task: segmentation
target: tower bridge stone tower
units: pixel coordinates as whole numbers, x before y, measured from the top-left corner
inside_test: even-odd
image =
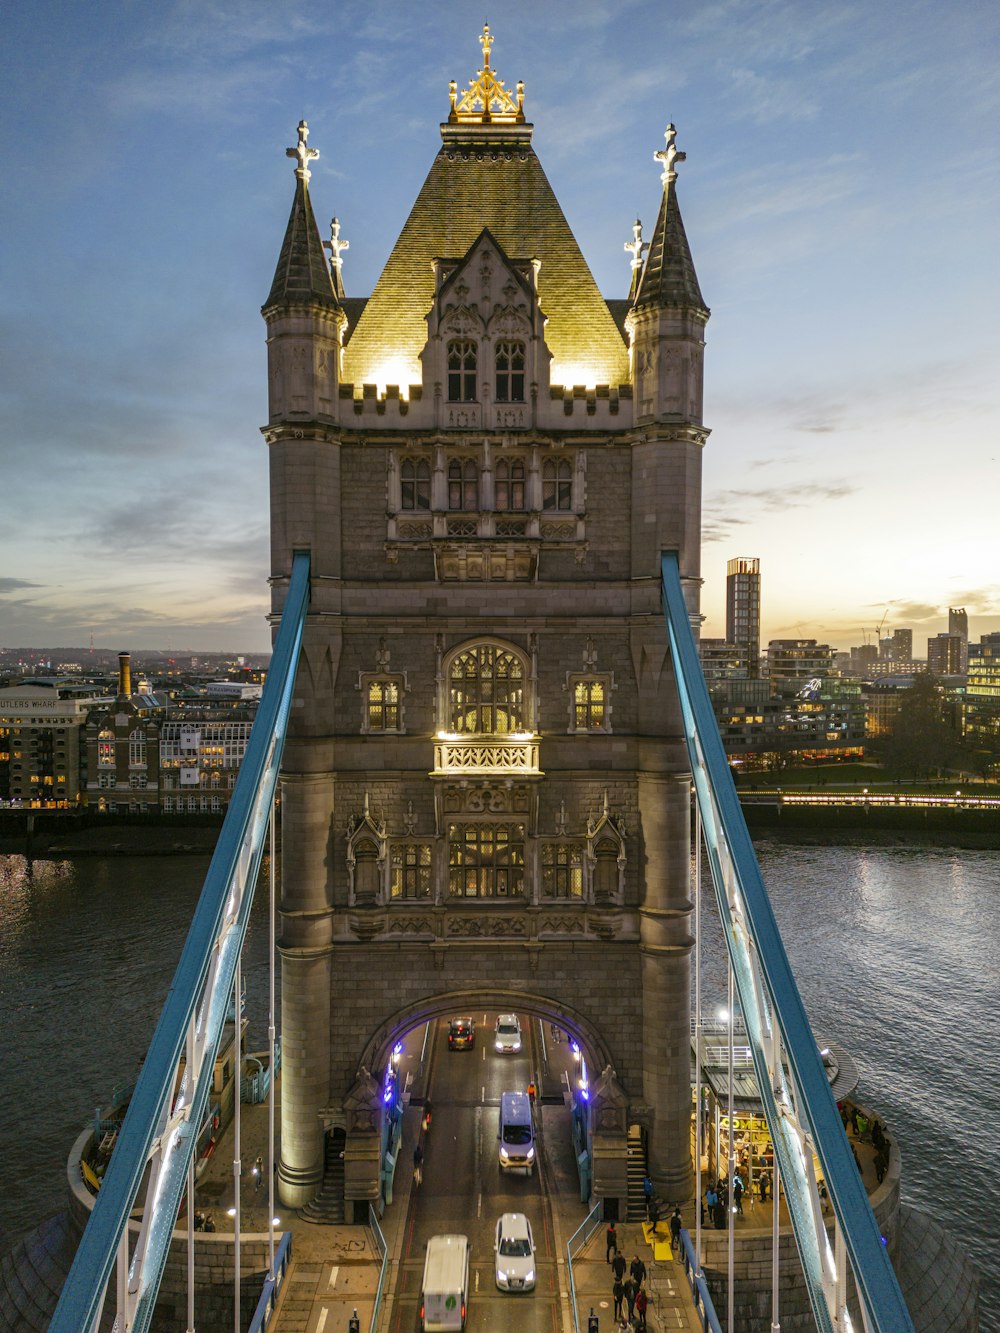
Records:
[[[312,594],[283,773],[281,937],[283,1032],[281,1199],[305,1204],[322,1183],[324,1122],[345,1126],[347,1196],[361,1201],[378,1194],[380,1095],[372,1070],[407,1026],[475,1003],[517,1006],[561,1021],[583,1041],[594,1073],[594,1193],[624,1196],[627,1123],[647,1126],[650,1176],[668,1198],[690,1191],[690,783],[658,590],[660,550],[678,549],[692,616],[698,615],[704,306],[678,208],[674,126],[667,127],[659,214],[648,246],[633,227],[631,290],[619,301],[602,298],[533,150],[522,85],[510,93],[490,66],[491,33],[483,29],[483,69],[461,94],[453,83],[440,149],[371,297],[346,297],[339,222],[332,223],[328,261],[310,200],[308,126],[300,124],[294,202],[264,315],[268,338],[273,613],[280,613],[294,550],[312,552]]]

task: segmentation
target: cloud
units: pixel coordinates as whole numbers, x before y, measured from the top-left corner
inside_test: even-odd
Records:
[[[709,507],[724,512],[733,507],[745,508],[755,506],[766,512],[772,512],[812,506],[846,498],[858,492],[858,486],[846,480],[790,483],[772,488],[729,490],[710,496]]]
[[[13,592],[41,587],[42,585],[30,582],[25,579],[9,578],[0,578],[0,596],[5,596]]]

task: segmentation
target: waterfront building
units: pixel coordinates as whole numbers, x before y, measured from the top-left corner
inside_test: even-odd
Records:
[[[750,676],[760,675],[760,562],[758,558],[737,557],[728,561],[726,587],[726,639],[738,647],[746,659]]]
[[[983,635],[980,643],[969,645],[968,673],[963,709],[962,733],[973,743],[995,751],[1000,749],[1000,632]]]
[[[79,683],[55,678],[27,681],[0,690],[0,802],[16,807],[65,810],[78,807],[86,791],[87,755],[84,737],[88,714],[99,700],[96,692],[81,691]]]
[[[274,613],[280,612],[295,549],[311,550],[312,593],[282,778],[282,984],[284,1035],[280,1193],[286,1204],[307,1204],[324,1178],[324,1129],[344,1134],[345,1197],[360,1218],[380,1191],[381,1070],[398,1034],[427,1017],[511,1004],[576,1031],[589,1054],[592,1188],[612,1210],[625,1197],[628,1125],[642,1127],[650,1176],[665,1198],[685,1198],[691,1190],[689,1043],[690,779],[660,602],[660,552],[675,549],[693,618],[699,606],[703,335],[708,317],[678,207],[676,129],[667,127],[656,179],[636,182],[636,204],[658,209],[648,243],[632,225],[621,297],[602,297],[537,158],[523,100],[495,77],[489,28],[483,29],[483,69],[463,92],[453,83],[439,151],[369,299],[347,298],[340,223],[325,255],[311,200],[309,127],[300,124],[291,215],[263,315],[267,324]]]
[[[829,676],[832,671],[833,650],[827,645],[818,643],[815,639],[778,639],[769,641],[766,657],[768,677],[773,681],[798,681],[816,677]]]

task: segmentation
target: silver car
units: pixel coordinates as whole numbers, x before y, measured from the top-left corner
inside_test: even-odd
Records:
[[[522,1037],[520,1024],[516,1014],[507,1013],[498,1015],[495,1032],[495,1050],[499,1053],[519,1053],[522,1047]]]
[[[495,1274],[497,1288],[508,1291],[533,1290],[536,1280],[533,1238],[530,1224],[523,1213],[504,1213],[497,1222],[495,1240]]]

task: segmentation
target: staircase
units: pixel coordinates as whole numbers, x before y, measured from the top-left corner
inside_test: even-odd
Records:
[[[647,1172],[646,1156],[641,1127],[634,1124],[629,1126],[627,1145],[627,1193],[626,1222],[643,1222],[646,1216],[646,1203],[643,1185]]]
[[[323,1225],[343,1224],[345,1220],[344,1191],[344,1162],[345,1132],[343,1128],[335,1128],[327,1134],[323,1182],[319,1194],[304,1207],[298,1210],[298,1216],[311,1223]]]

